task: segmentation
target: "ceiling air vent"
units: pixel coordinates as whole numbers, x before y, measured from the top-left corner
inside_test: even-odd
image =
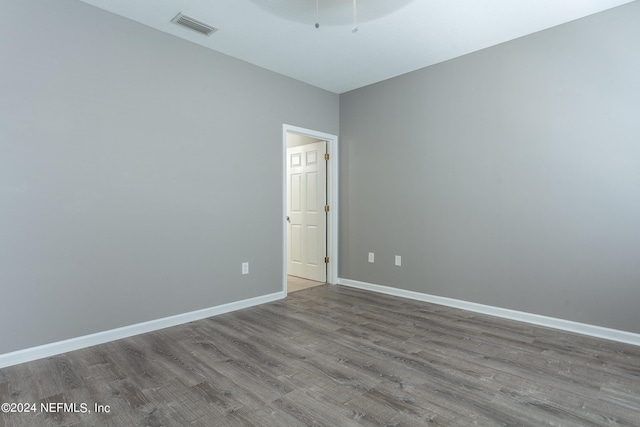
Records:
[[[218,29],[214,27],[192,18],[181,13],[178,13],[171,21],[171,22],[182,26],[202,34],[208,36],[214,33]]]

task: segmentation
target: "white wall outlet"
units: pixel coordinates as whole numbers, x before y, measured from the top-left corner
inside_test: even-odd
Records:
[[[374,263],[374,253],[370,252],[369,254],[368,252],[368,262],[370,263]]]
[[[401,256],[396,255],[395,258],[395,265],[397,266],[401,266]]]
[[[242,274],[244,275],[249,274],[249,263],[247,262],[243,262],[242,265]]]

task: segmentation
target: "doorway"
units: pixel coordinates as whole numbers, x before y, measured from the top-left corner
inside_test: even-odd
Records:
[[[326,282],[326,241],[327,209],[326,172],[328,159],[326,157],[326,141],[301,135],[290,133],[287,136],[287,149],[286,166],[287,188],[286,196],[287,200],[287,275],[322,283]]]
[[[283,289],[286,293],[324,283],[337,283],[337,136],[288,125],[283,125],[283,144],[284,174],[283,185],[284,207]]]

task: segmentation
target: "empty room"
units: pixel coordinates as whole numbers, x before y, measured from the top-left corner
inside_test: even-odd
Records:
[[[640,0],[396,0],[162,0],[3,0],[0,45],[0,426],[519,426],[640,426]]]

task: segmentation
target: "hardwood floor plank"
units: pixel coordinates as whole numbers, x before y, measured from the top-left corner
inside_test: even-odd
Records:
[[[297,420],[296,425],[315,426],[342,426],[346,427],[359,425],[349,417],[353,414],[348,408],[329,404],[323,397],[325,396],[312,393],[296,390],[287,395],[277,399],[271,404],[275,406],[282,412]]]

